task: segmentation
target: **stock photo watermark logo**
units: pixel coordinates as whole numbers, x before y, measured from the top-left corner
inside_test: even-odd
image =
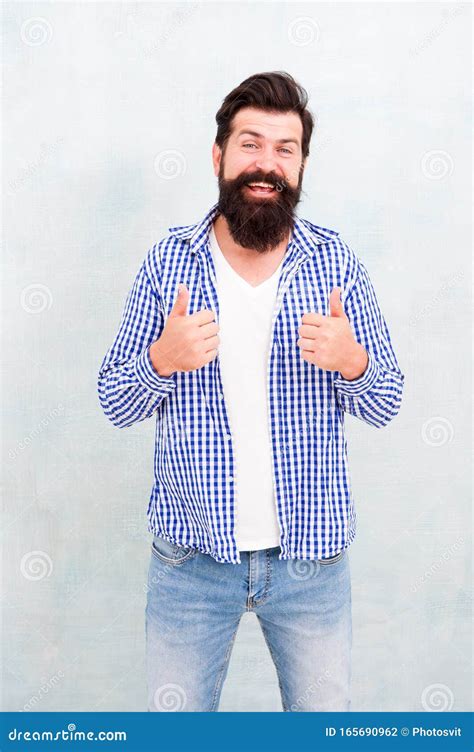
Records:
[[[423,574],[416,579],[411,588],[411,592],[416,593],[440,570],[444,567],[445,563],[451,559],[454,553],[457,553],[458,549],[462,547],[465,543],[463,538],[459,537],[457,541],[449,546],[430,566]]]
[[[307,580],[318,575],[320,571],[321,567],[320,563],[316,560],[308,560],[290,559],[287,563],[287,570],[290,577],[295,580]]]
[[[150,576],[147,583],[144,583],[143,588],[144,593],[147,594],[151,592],[154,585],[156,585],[171,572],[175,567],[171,564],[162,562],[162,566],[159,571]]]
[[[430,30],[420,41],[415,47],[410,49],[409,55],[412,59],[417,56],[431,46],[435,40],[439,37],[449,24],[449,23],[460,15],[464,9],[462,5],[458,4],[452,8],[443,10],[444,19]]]
[[[423,442],[429,446],[436,447],[440,447],[451,442],[454,437],[454,428],[451,422],[446,418],[439,416],[435,416],[424,422],[421,429],[421,434]]]
[[[185,690],[180,684],[168,683],[158,688],[154,694],[154,704],[157,709],[162,712],[178,712],[184,710],[187,702],[187,696]]]
[[[333,420],[337,419],[338,408],[334,405],[321,406],[317,413],[313,415],[308,415],[301,420],[300,424],[283,436],[278,443],[281,452],[286,452],[295,449],[305,437],[312,435],[322,423],[328,420]],[[295,296],[299,294],[296,291]]]
[[[51,25],[48,20],[43,17],[31,17],[23,21],[20,32],[20,36],[23,43],[29,46],[40,46],[51,41],[53,34],[53,30]]]
[[[65,409],[61,402],[56,407],[51,410],[48,415],[39,422],[25,437],[18,441],[14,448],[10,449],[8,456],[9,463],[12,463],[20,454],[25,448],[31,445],[35,438],[41,435],[42,431]]]
[[[454,169],[454,161],[451,155],[446,151],[438,149],[434,149],[424,153],[421,159],[421,169],[423,176],[430,180],[441,180],[453,173]]]
[[[35,550],[26,553],[22,558],[20,564],[20,570],[23,577],[30,581],[38,581],[51,576],[53,569],[53,563],[50,557],[45,551]]]
[[[448,278],[437,291],[432,299],[422,306],[417,313],[410,318],[409,323],[410,326],[416,326],[420,321],[438,308],[443,299],[453,287],[456,287],[464,278],[464,272],[459,270]]]
[[[39,731],[33,730],[33,731],[14,728],[8,734],[9,741],[21,741],[23,740],[27,742],[36,741],[44,742],[48,741],[52,742],[59,741],[127,741],[127,733],[124,731],[87,731],[77,730],[75,723],[69,723],[66,729],[57,730],[53,731],[48,729]]]
[[[288,41],[292,44],[301,47],[318,42],[320,38],[320,27],[314,18],[307,16],[301,16],[292,20],[289,24],[287,30]]]
[[[158,153],[154,159],[154,169],[159,178],[169,180],[183,176],[186,172],[187,164],[184,154],[178,150],[172,149],[168,149]]]
[[[298,711],[307,706],[308,701],[312,695],[320,689],[328,680],[331,676],[331,673],[327,668],[320,677],[316,681],[311,683],[307,688],[303,694],[298,697],[295,703],[290,706],[290,710],[294,712]]]
[[[184,8],[178,8],[178,9],[171,18],[169,23],[164,29],[153,44],[149,47],[143,50],[143,59],[149,59],[155,54],[160,51],[163,45],[174,36],[174,35],[189,19],[196,11],[200,7],[201,3],[197,2],[188,2]]]
[[[32,283],[22,289],[20,297],[20,303],[21,307],[25,312],[33,314],[38,314],[51,308],[53,300],[51,291],[47,286],[40,283]]]
[[[445,685],[440,683],[427,686],[423,691],[421,697],[421,704],[425,711],[432,712],[446,712],[452,709],[454,702],[454,695],[451,689]]]
[[[56,141],[49,143],[41,143],[40,148],[40,152],[37,158],[19,170],[17,176],[10,180],[7,187],[7,195],[14,196],[31,180],[37,175],[50,157],[55,153],[59,145],[64,142],[64,137],[59,137]]]
[[[28,712],[33,710],[49,692],[51,690],[55,688],[65,676],[62,670],[60,670],[47,680],[43,679],[41,685],[23,707],[19,712]]]

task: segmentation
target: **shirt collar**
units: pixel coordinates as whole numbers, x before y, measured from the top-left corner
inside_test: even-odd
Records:
[[[294,223],[293,235],[292,239],[299,248],[309,256],[314,252],[315,246],[329,242],[335,239],[339,234],[337,231],[328,229],[314,224],[306,220],[296,216]],[[175,226],[168,228],[169,233],[175,237],[189,241],[190,247],[190,251],[194,253],[201,251],[206,245],[213,222],[219,213],[218,206],[216,202],[200,222],[191,225],[181,226]]]

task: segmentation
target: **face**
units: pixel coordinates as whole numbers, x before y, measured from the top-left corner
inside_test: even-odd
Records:
[[[275,248],[286,238],[293,227],[295,208],[300,199],[303,173],[306,162],[302,156],[302,121],[296,113],[270,113],[249,107],[239,110],[233,120],[231,133],[223,153],[217,145],[213,144],[213,163],[219,186],[219,210],[226,219],[233,239],[241,246],[261,252],[268,252]],[[254,183],[266,183],[259,186]]]

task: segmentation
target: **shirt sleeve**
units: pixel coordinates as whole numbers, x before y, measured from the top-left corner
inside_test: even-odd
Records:
[[[157,409],[164,398],[176,388],[175,373],[168,376],[160,376],[154,368],[150,356],[149,347],[160,335],[164,326],[164,316],[158,293],[153,288],[146,270],[146,259],[145,259],[127,296],[124,309],[118,331],[112,344],[105,356],[99,370],[97,386],[100,404],[105,414],[115,426],[121,428],[130,426],[151,416]]]
[[[349,319],[355,338],[365,349],[368,355],[368,363],[365,372],[353,380],[344,379],[337,371],[334,386],[338,402],[345,411],[378,428],[385,426],[398,413],[401,403],[404,379],[404,375],[401,371],[394,353],[387,325],[378,305],[374,289],[364,264],[359,261],[357,278],[347,298],[343,303],[344,310]]]

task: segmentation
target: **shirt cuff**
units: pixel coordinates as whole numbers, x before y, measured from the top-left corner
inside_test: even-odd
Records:
[[[152,363],[149,351],[149,347],[146,347],[144,351],[135,359],[135,370],[136,376],[141,384],[151,391],[156,392],[171,392],[176,386],[176,381],[174,377],[174,373],[169,376],[161,376],[155,369]]]
[[[353,380],[344,379],[339,372],[334,381],[334,385],[340,392],[349,396],[357,396],[366,393],[373,385],[379,377],[380,369],[371,352],[367,350],[368,362],[365,372],[357,378]]]

